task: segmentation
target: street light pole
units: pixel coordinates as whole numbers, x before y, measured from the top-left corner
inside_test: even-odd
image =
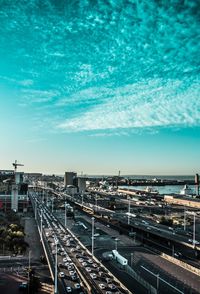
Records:
[[[29,270],[30,272],[31,259],[31,250],[29,250]]]
[[[193,217],[194,215],[193,226],[193,245],[194,247],[196,242],[195,237],[195,212],[194,214]]]
[[[66,205],[66,201],[65,204],[65,228],[67,224],[67,216]]]
[[[97,212],[97,194],[95,197],[95,202],[96,210]]]
[[[58,239],[57,238],[53,239],[55,240],[55,246],[56,244],[55,252],[56,250],[55,259],[55,269],[54,284],[54,293],[57,294],[57,247]]]
[[[37,201],[35,199],[35,220],[37,220]]]
[[[41,222],[40,226],[41,224],[40,231],[41,237],[41,241],[43,240],[42,231],[43,221],[43,217],[42,213],[43,215],[43,211],[41,208],[41,220],[40,218]]]
[[[94,254],[94,217],[90,218],[92,219],[92,257]]]
[[[184,205],[184,232],[186,229],[186,210]]]
[[[31,254],[31,250],[29,250],[29,260],[28,273],[28,292],[29,294],[30,284],[30,262]]]
[[[117,243],[119,239],[116,238],[115,241],[115,249],[117,252],[118,246],[117,248]]]
[[[129,198],[128,205],[128,226],[130,223],[130,200]]]
[[[157,293],[159,293],[159,272],[157,275]]]
[[[83,205],[83,194],[81,194],[82,200],[82,207]]]
[[[54,206],[54,198],[52,198],[52,212],[53,214]]]
[[[131,253],[131,269],[133,265],[133,253]]]

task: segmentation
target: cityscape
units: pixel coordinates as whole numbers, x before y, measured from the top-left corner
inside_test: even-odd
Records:
[[[200,143],[200,85],[199,80],[200,58],[200,4],[197,0],[20,0],[0,0],[0,227],[0,294],[67,294],[200,294],[200,189],[199,185],[200,163],[199,149]]]
[[[68,171],[62,176],[22,172],[23,165],[14,160],[12,170],[0,170],[0,206],[1,210],[0,261],[1,281],[0,288],[2,293],[16,293],[20,292],[31,293],[143,293],[199,293],[200,275],[199,261],[200,257],[200,210],[199,175],[195,173],[194,177],[163,178],[134,178],[121,176],[119,171],[118,176],[89,176],[79,175],[75,172]],[[180,190],[172,193],[160,193],[159,189],[164,187],[169,190],[173,187]]]

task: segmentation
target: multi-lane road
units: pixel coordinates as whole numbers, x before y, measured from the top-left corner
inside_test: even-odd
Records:
[[[43,243],[47,252],[52,274],[56,280],[58,276],[58,287],[60,293],[98,293],[109,294],[113,292],[117,294],[124,293],[131,293],[91,254],[67,228],[65,228],[35,193],[30,192],[30,196],[35,213],[35,217],[37,221]]]

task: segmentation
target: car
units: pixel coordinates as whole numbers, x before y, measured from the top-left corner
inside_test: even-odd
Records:
[[[194,243],[195,245],[199,245],[200,243],[199,241],[191,239],[188,239],[189,244],[190,243]]]
[[[108,284],[108,286],[111,290],[115,290],[116,288],[117,287],[113,284],[112,283]]]
[[[93,260],[92,259],[88,259],[88,263],[93,263]]]
[[[177,258],[182,256],[183,255],[179,252],[175,252],[174,254],[174,258],[175,256]]]
[[[101,283],[98,285],[100,289],[105,289],[106,288],[105,284]]]
[[[72,292],[72,288],[70,286],[66,286],[66,291],[67,293],[71,293]]]
[[[60,267],[64,267],[63,263],[59,262],[58,265]]]
[[[64,278],[65,277],[65,273],[63,272],[59,272],[59,277]]]
[[[97,277],[98,276],[94,273],[90,273],[90,275],[92,279],[96,279]]]
[[[112,281],[112,279],[110,277],[106,277],[105,279],[107,283],[113,282]]]
[[[28,287],[28,283],[26,282],[22,282],[19,286],[19,290],[26,290]]]
[[[80,289],[81,287],[82,286],[78,283],[75,283],[74,285],[75,289]]]
[[[82,262],[82,264],[84,267],[87,266],[87,262]]]
[[[71,276],[71,278],[73,281],[77,281],[78,279],[78,277],[76,273],[75,274]]]
[[[70,276],[72,276],[76,274],[76,272],[72,270],[69,271]]]
[[[98,265],[94,263],[91,265],[95,268],[99,267],[98,266]]]
[[[87,267],[85,268],[87,272],[91,272],[91,268],[89,267]]]

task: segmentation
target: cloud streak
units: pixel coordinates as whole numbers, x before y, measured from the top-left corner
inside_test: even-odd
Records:
[[[58,125],[58,127],[67,132],[90,131],[98,131],[116,129],[150,128],[157,127],[176,127],[195,126],[200,124],[200,107],[199,90],[198,83],[194,84],[190,87],[183,90],[184,82],[178,81],[169,81],[163,85],[163,80],[149,80],[149,81],[126,86],[122,88],[115,89],[112,93],[112,98],[110,98],[105,102],[95,106],[89,111],[84,113],[80,116],[75,118],[66,120]],[[109,95],[111,91],[109,88],[108,91]]]

